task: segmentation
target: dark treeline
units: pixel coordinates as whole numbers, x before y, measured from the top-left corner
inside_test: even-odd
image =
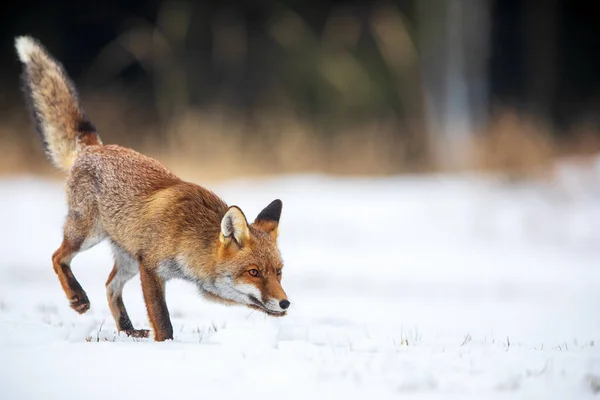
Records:
[[[549,0],[411,0],[362,2],[352,1],[220,1],[108,0],[100,2],[36,1],[10,2],[2,8],[0,34],[0,109],[6,112],[23,106],[17,102],[19,66],[11,43],[16,35],[29,34],[39,38],[61,60],[82,91],[122,93],[143,109],[151,123],[175,116],[178,109],[219,104],[251,118],[253,110],[288,106],[303,118],[318,122],[325,132],[335,123],[381,119],[403,121],[436,119],[427,112],[447,116],[437,120],[437,127],[448,125],[448,115],[469,113],[470,126],[477,126],[498,107],[514,107],[517,111],[551,122],[554,134],[569,132],[570,126],[584,120],[598,126],[600,99],[600,26],[591,1]],[[409,132],[406,123],[398,132]],[[464,91],[467,100],[459,101]]]

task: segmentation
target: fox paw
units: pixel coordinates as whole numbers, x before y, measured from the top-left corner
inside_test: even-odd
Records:
[[[79,294],[74,296],[69,299],[71,308],[80,314],[82,314],[89,310],[90,306],[90,302],[86,294],[85,293],[81,293]]]
[[[149,336],[150,331],[146,329],[131,329],[127,330],[124,330],[127,336],[137,338],[148,338]]]

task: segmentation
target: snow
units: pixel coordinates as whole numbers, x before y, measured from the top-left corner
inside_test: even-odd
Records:
[[[0,263],[0,399],[23,399],[190,398],[300,399],[315,398],[396,398],[404,395],[419,398],[595,398],[600,391],[600,179],[576,180],[583,175],[565,167],[556,181],[510,185],[478,176],[444,176],[374,178],[339,178],[311,175],[235,181],[209,186],[229,203],[240,206],[251,218],[276,197],[284,201],[279,237],[285,263],[283,285],[293,303],[288,317],[272,318],[245,308],[207,303],[187,282],[173,281],[167,285],[167,297],[176,336],[172,342],[159,343],[117,335],[105,298],[104,284],[113,264],[105,243],[75,257],[72,269],[91,299],[92,309],[82,317],[70,309],[51,266],[50,257],[61,241],[61,228],[66,209],[62,184],[31,177],[0,180],[0,235],[3,257]],[[138,276],[125,287],[124,300],[134,324],[140,328],[149,328]]]

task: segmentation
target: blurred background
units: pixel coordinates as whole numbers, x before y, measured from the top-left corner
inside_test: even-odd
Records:
[[[351,175],[380,175],[465,170],[496,172],[513,180],[545,175],[559,159],[567,157],[586,160],[600,149],[600,28],[590,2],[549,0],[469,0],[329,1],[263,0],[233,1],[109,0],[101,2],[34,1],[6,3],[0,16],[0,173],[33,173],[59,176],[45,159],[19,89],[20,67],[13,46],[14,36],[28,34],[39,38],[62,63],[78,86],[84,106],[106,143],[119,143],[159,158],[177,173],[205,179],[271,174],[314,172]]]

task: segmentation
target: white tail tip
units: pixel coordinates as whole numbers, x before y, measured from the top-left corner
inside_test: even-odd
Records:
[[[22,36],[15,39],[15,45],[19,58],[21,62],[26,63],[30,61],[31,56],[34,52],[39,51],[39,46],[36,41],[32,38],[28,36]]]

